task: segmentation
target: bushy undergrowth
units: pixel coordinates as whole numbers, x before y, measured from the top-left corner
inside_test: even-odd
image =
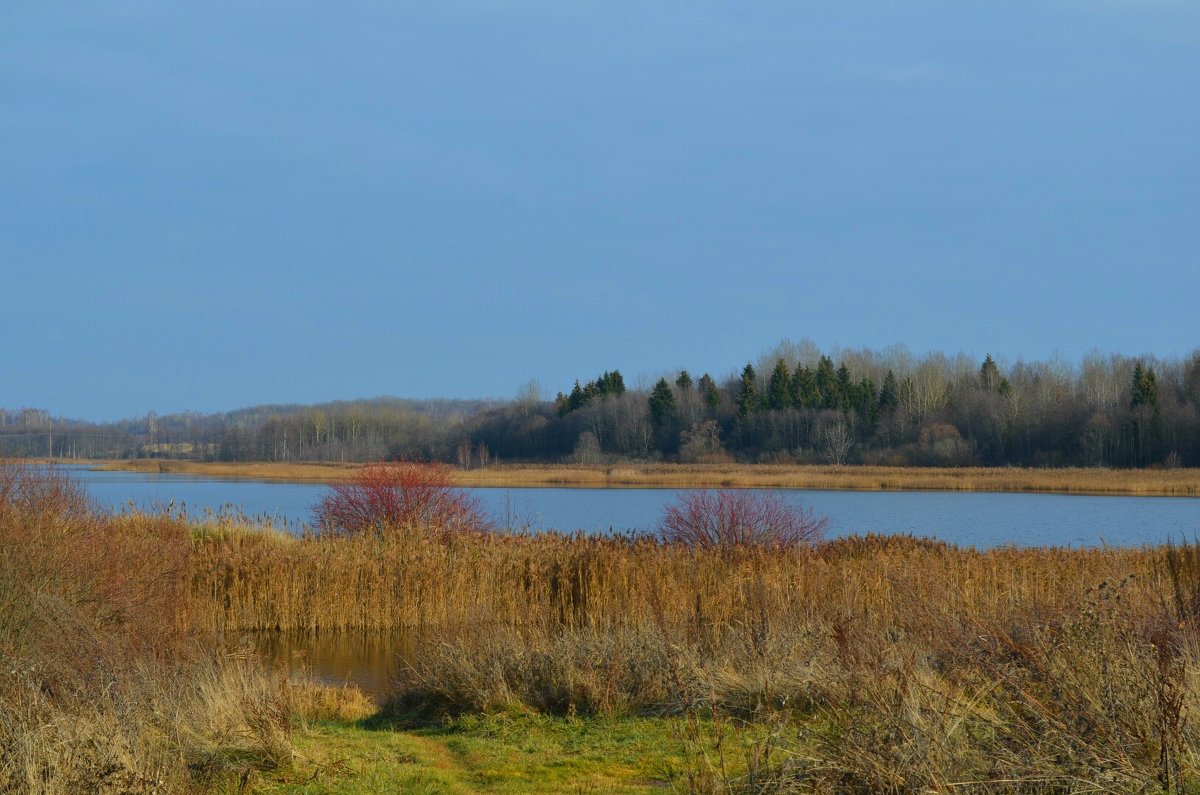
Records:
[[[254,661],[203,651],[190,628],[190,543],[187,525],[175,518],[138,516],[108,517],[95,513],[78,487],[54,470],[0,463],[0,792],[76,793],[85,792],[178,792],[205,787],[247,762],[276,766],[288,760],[292,702],[285,682],[269,677]]]

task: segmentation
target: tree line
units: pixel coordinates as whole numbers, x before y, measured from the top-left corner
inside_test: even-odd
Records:
[[[1175,467],[1200,465],[1200,352],[1178,359],[1092,354],[1077,363],[1060,359],[1003,364],[989,355],[980,360],[934,353],[918,357],[902,348],[824,352],[807,343],[784,343],[723,378],[677,370],[638,387],[629,387],[617,368],[578,381],[548,401],[532,383],[511,401],[412,401],[393,399],[346,401],[310,406],[264,406],[221,414],[154,415],[111,424],[56,420],[36,409],[0,410],[0,455],[54,455],[64,457],[155,457],[265,461],[431,459],[469,467],[507,461],[604,463],[618,460],[926,465]]]

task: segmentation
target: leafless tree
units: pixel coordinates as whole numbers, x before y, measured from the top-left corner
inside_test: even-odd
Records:
[[[822,441],[826,455],[833,464],[841,466],[847,463],[851,451],[855,443],[854,436],[848,424],[844,420],[826,425],[822,430]]]

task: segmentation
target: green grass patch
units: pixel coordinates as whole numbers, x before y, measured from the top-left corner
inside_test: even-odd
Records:
[[[230,787],[249,792],[346,795],[380,792],[427,793],[553,793],[571,792],[642,793],[680,787],[687,758],[683,729],[678,721],[664,718],[577,719],[549,717],[520,711],[481,715],[468,715],[421,726],[402,726],[368,720],[357,724],[317,723],[295,732],[296,760],[287,771],[255,771]]]

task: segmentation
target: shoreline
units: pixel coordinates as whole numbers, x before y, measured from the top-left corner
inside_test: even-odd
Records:
[[[451,469],[456,486],[484,488],[769,488],[793,490],[890,491],[939,491],[1193,497],[1200,496],[1200,469],[1143,470],[1070,468],[1054,469],[1026,468],[940,468],[739,464],[628,464],[606,466],[505,464],[470,470]],[[260,462],[204,462],[158,459],[78,461],[97,470],[190,475],[218,479],[311,483],[331,483],[351,480],[361,464],[330,462],[288,463]]]

